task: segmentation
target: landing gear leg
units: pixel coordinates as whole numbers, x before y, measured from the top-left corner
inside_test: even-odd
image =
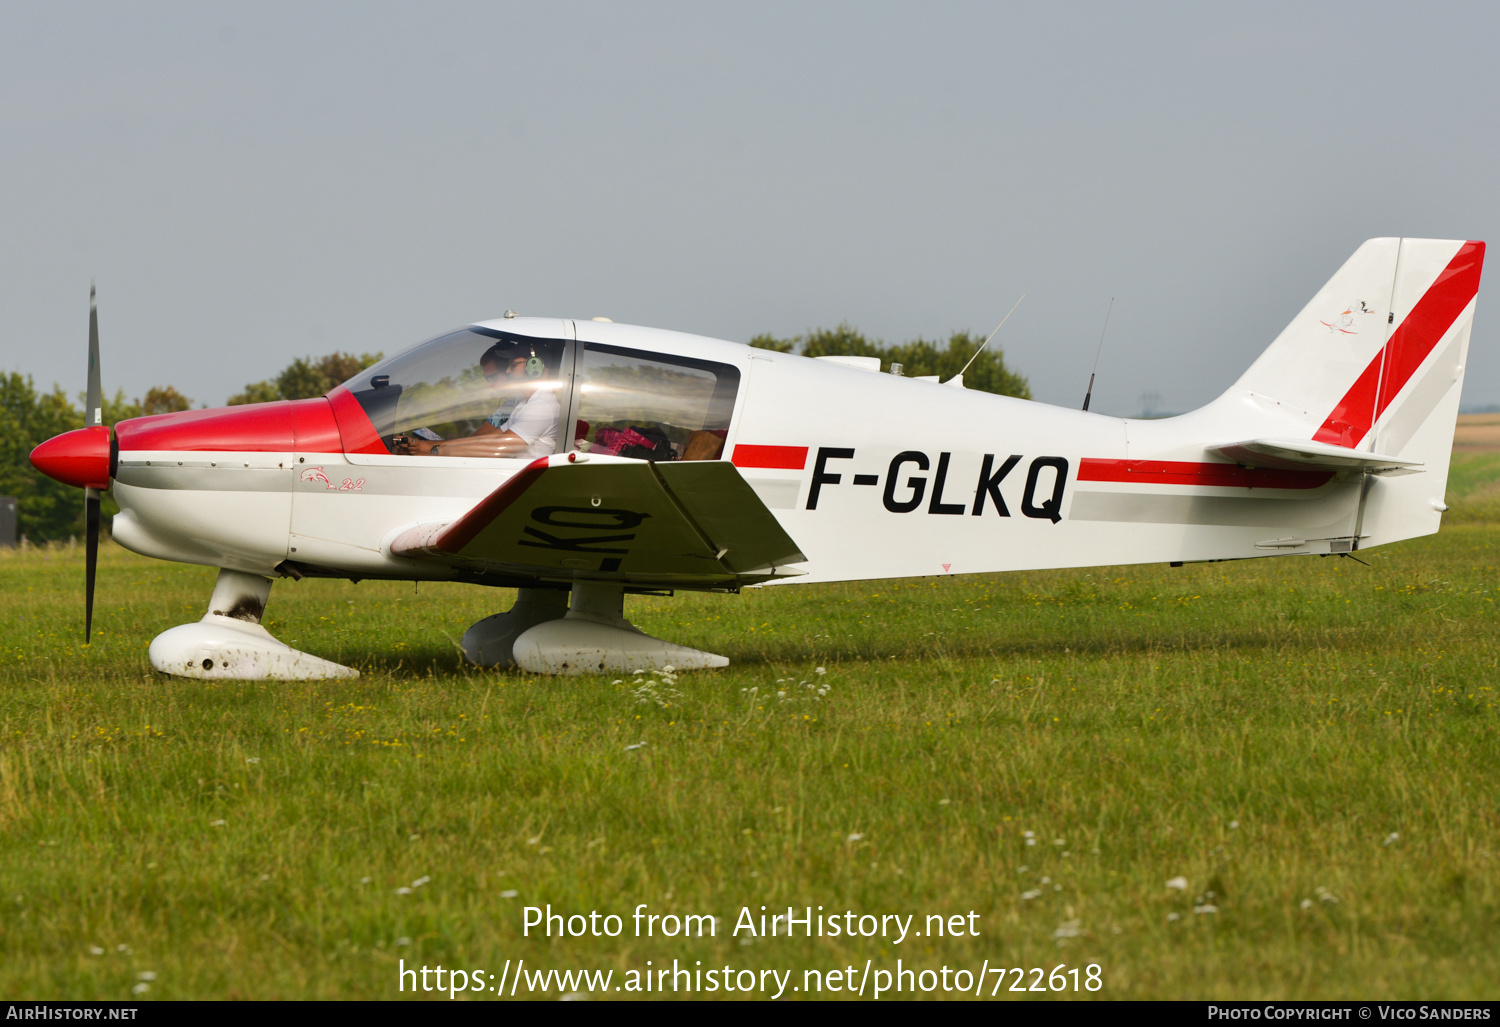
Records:
[[[157,671],[181,677],[208,679],[266,680],[297,680],[359,677],[358,671],[290,648],[273,637],[260,623],[272,582],[261,576],[221,569],[206,613],[200,621],[171,628],[154,638],[149,649],[150,662]]]
[[[567,615],[569,593],[561,589],[523,588],[518,590],[517,600],[510,610],[487,617],[473,624],[462,637],[461,647],[466,660],[480,667],[514,667],[513,646],[519,636],[531,628],[548,621],[562,619]]]
[[[672,667],[677,670],[713,668],[729,665],[726,657],[674,644],[645,635],[623,618],[623,587],[597,582],[577,582],[573,587],[570,607],[565,618],[549,620],[526,630],[514,641],[513,654],[517,666],[529,672],[571,676],[584,674]]]

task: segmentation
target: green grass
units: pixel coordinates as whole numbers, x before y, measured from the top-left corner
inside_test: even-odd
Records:
[[[203,613],[214,571],[147,561],[108,546],[101,564],[95,645],[81,647],[81,551],[59,548],[0,557],[0,995],[128,999],[141,971],[155,972],[145,997],[397,997],[397,961],[499,972],[509,958],[535,968],[644,970],[646,961],[762,969],[880,968],[1101,966],[1105,997],[1489,997],[1500,969],[1500,749],[1495,620],[1500,527],[1485,522],[1500,458],[1480,454],[1455,463],[1451,523],[1438,536],[1364,553],[1373,566],[1317,557],[766,589],[739,596],[631,599],[627,612],[647,632],[730,655],[732,667],[661,682],[539,678],[463,667],[453,644],[468,624],[511,600],[476,587],[309,581],[276,585],[267,616],[274,634],[365,672],[351,682],[208,684],[153,675],[145,651],[153,634]],[[880,913],[978,913],[979,938],[737,940],[727,936],[742,908],[790,906]],[[718,914],[719,937],[616,939],[521,937],[522,906],[548,903],[563,912]]]

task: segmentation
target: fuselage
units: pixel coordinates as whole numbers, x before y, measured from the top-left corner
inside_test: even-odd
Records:
[[[518,318],[483,323],[469,330],[545,342],[559,354],[546,383],[561,399],[569,430],[558,432],[558,452],[604,444],[603,426],[662,426],[655,458],[729,459],[808,557],[802,582],[1275,554],[1277,539],[1347,539],[1355,530],[1359,483],[1328,472],[1257,470],[1203,461],[1203,444],[1179,423],[1130,421],[668,331],[597,322]],[[439,422],[449,434],[482,417],[498,400],[481,391],[472,373],[478,354],[446,336],[377,366],[323,398],[155,416],[118,424],[114,494],[121,508],[112,532],[120,545],[149,556],[270,575],[435,579],[462,576],[452,567],[392,555],[391,541],[413,525],[457,519],[528,464],[531,456],[416,456],[390,451],[398,434]],[[464,411],[442,409],[444,393],[434,383],[446,383]],[[476,383],[461,395],[465,374]]]

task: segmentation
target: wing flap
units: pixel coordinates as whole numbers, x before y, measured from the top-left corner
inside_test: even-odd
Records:
[[[726,461],[695,461],[680,463],[659,463],[651,465],[674,497],[704,535],[719,547],[719,559],[736,574],[758,573],[805,561],[805,557],[733,464]]]
[[[784,567],[806,559],[732,465],[726,462],[708,461],[669,465],[613,457],[555,456],[535,461],[457,520],[449,523],[418,525],[401,533],[391,544],[392,555],[439,560],[484,570],[555,579],[607,580],[663,586],[727,586],[750,584],[794,573]]]

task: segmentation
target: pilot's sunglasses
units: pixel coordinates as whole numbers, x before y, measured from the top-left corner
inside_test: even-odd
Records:
[[[491,372],[483,372],[483,376],[487,382],[492,382],[505,377],[511,373],[524,369],[525,365],[525,358],[516,358],[510,362],[507,368]]]

